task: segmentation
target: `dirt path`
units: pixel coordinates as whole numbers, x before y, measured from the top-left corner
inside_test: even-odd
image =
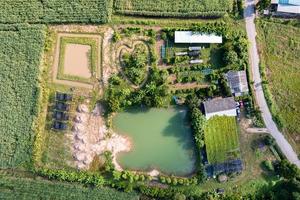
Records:
[[[104,34],[102,46],[103,46],[102,51],[102,81],[104,85],[106,85],[111,74],[115,73],[117,71],[113,68],[112,63],[111,54],[111,47],[112,37],[114,32],[112,28],[108,28],[105,32]]]
[[[94,88],[93,87],[93,85],[85,83],[75,82],[77,81],[61,80],[57,79],[58,70],[59,62],[60,44],[61,38],[64,37],[80,37],[93,38],[98,40],[98,44],[101,44],[102,37],[100,35],[84,34],[80,34],[62,33],[58,33],[56,40],[57,39],[54,55],[55,53],[53,68],[53,75],[52,73],[53,78],[53,82],[55,83],[72,86],[76,87],[80,87],[90,89]],[[101,62],[100,64],[101,58],[101,52],[99,51],[99,61],[97,64],[97,65],[98,70],[101,66]]]

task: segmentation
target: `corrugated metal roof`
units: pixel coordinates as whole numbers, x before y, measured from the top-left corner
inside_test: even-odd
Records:
[[[203,103],[205,111],[206,114],[229,110],[236,109],[236,103],[233,97],[229,97],[227,98],[214,99],[207,101],[206,101]]]
[[[188,31],[175,31],[175,43],[222,43],[222,37],[215,34],[206,34],[198,32]]]
[[[248,86],[247,78],[246,73],[245,71],[229,71],[228,73],[227,71],[226,77],[230,88],[233,93],[240,93],[247,92],[249,91]]]

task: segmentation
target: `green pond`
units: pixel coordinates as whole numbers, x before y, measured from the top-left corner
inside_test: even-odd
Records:
[[[125,112],[119,113],[113,118],[113,126],[115,131],[119,134],[127,136],[131,141],[133,146],[131,151],[118,154],[117,159],[120,165],[125,169],[134,170],[148,171],[155,169],[167,174],[172,174],[182,176],[194,173],[196,159],[195,152],[195,148],[190,127],[187,122],[187,110],[182,107],[173,107],[166,109],[132,109]]]

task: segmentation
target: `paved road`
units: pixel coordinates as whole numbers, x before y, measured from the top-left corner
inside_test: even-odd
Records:
[[[254,0],[246,0],[246,7],[244,13],[246,24],[247,35],[250,43],[250,61],[251,69],[253,77],[255,91],[255,95],[257,103],[262,113],[262,116],[265,124],[270,133],[275,139],[280,148],[290,162],[296,164],[300,169],[300,161],[297,156],[297,155],[283,135],[278,129],[275,123],[272,119],[271,114],[266,102],[263,91],[261,83],[261,79],[259,69],[259,59],[256,42],[256,30],[254,22],[255,17],[254,10]]]

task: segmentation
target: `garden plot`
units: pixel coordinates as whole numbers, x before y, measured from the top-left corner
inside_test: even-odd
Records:
[[[92,74],[90,68],[90,55],[91,47],[87,45],[75,44],[67,44],[66,47],[65,51],[64,70],[64,74],[68,74],[73,76],[77,76],[85,78],[90,78]]]

